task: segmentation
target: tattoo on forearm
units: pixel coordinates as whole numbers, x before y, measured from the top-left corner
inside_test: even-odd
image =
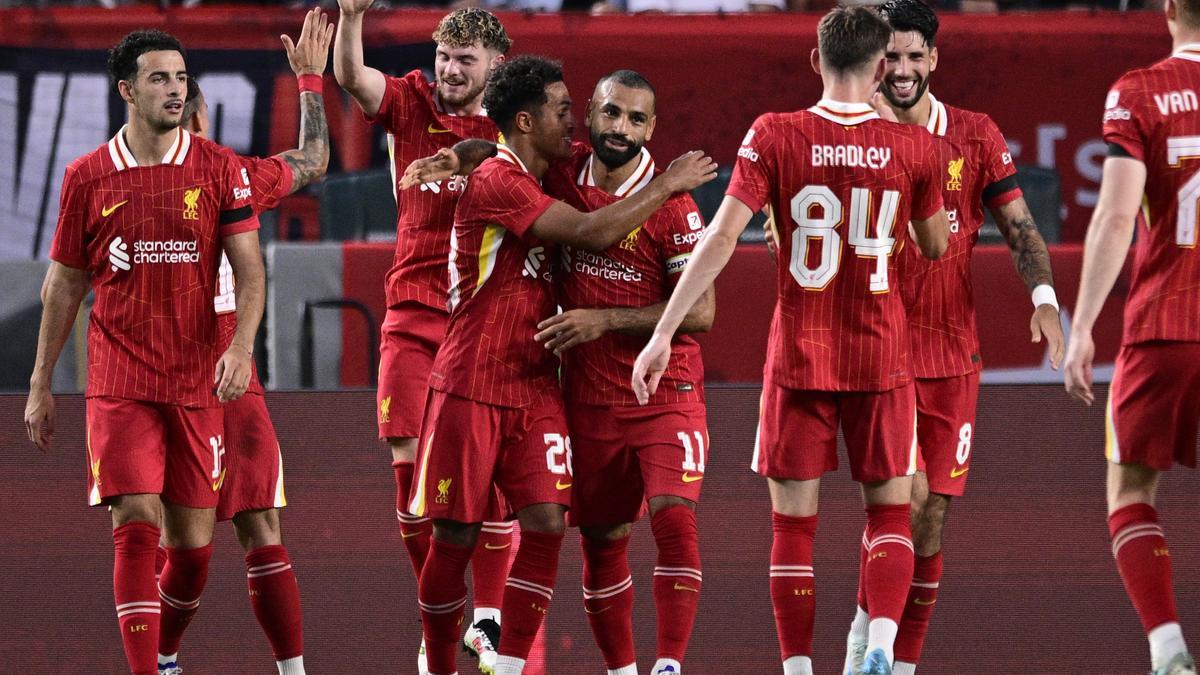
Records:
[[[288,151],[282,154],[283,159],[287,162],[293,173],[292,193],[323,175],[327,166],[329,150],[328,128],[322,95],[307,92],[301,94],[301,129],[298,149]]]
[[[1019,275],[1030,290],[1041,284],[1053,284],[1051,268],[1047,247],[1031,216],[1025,214],[1010,223],[1006,236]]]

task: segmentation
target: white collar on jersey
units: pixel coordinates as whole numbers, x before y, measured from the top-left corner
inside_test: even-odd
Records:
[[[124,135],[128,125],[124,125],[108,143],[109,155],[118,171],[138,166],[134,156],[127,146]],[[167,164],[182,165],[188,153],[191,143],[191,134],[181,127],[179,127],[174,141],[159,164]]]
[[[623,198],[638,192],[651,182],[654,177],[655,164],[648,150],[643,146],[639,156],[638,165],[627,180],[613,193],[617,197]],[[580,173],[576,184],[596,187],[592,166],[597,160],[593,151]]]
[[[1192,61],[1200,62],[1200,43],[1188,43],[1172,53],[1172,57],[1180,58]]]
[[[879,116],[868,103],[848,103],[826,98],[822,98],[816,105],[807,109],[811,112],[830,121],[847,126],[856,125],[874,119],[879,119]]]
[[[497,153],[496,157],[501,160],[510,162],[518,166],[524,171],[528,173],[529,171],[525,164],[515,152],[508,146],[502,143],[497,143]]]
[[[928,95],[931,104],[930,115],[926,128],[932,134],[936,136],[945,136],[948,128],[948,116],[945,105],[936,99],[930,91]]]

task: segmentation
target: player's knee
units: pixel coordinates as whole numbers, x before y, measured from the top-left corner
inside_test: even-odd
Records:
[[[163,529],[164,539],[168,547],[190,549],[203,547],[211,543],[215,518],[215,509],[192,508],[168,503],[163,503]]]
[[[142,522],[150,524],[156,527],[162,527],[162,506],[158,495],[140,495],[123,495],[114,497],[106,502],[111,508],[111,515],[114,529],[133,522]]]
[[[254,550],[265,546],[276,546],[282,544],[281,528],[277,509],[264,509],[266,510],[244,511],[236,514],[232,520],[240,543],[246,551]]]
[[[632,528],[632,524],[626,523],[617,525],[580,527],[581,535],[590,541],[616,541],[630,536]]]
[[[1139,464],[1109,464],[1107,476],[1107,498],[1109,514],[1131,504],[1138,503],[1155,504],[1156,490],[1159,474],[1158,470]]]
[[[482,523],[463,523],[456,521],[440,519],[434,521],[432,536],[437,540],[461,547],[474,548],[482,527]]]
[[[651,498],[648,502],[650,515],[653,517],[663,510],[675,506],[683,506],[694,511],[696,507],[695,502],[682,497],[671,495],[660,495]]]
[[[393,462],[410,463],[415,461],[418,442],[417,438],[409,437],[388,437],[387,440],[392,452]]]
[[[564,534],[566,530],[565,513],[565,508],[557,504],[536,504],[522,509],[518,516],[519,521],[522,531],[526,531],[557,535]]]

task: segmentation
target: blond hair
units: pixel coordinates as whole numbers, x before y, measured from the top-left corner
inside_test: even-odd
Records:
[[[478,41],[485,48],[503,54],[507,52],[512,43],[503,26],[495,15],[483,9],[471,7],[456,10],[442,18],[431,37],[436,43],[454,48],[470,47]]]

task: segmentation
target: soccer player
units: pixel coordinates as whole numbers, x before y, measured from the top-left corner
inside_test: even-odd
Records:
[[[558,360],[534,340],[539,322],[556,313],[552,271],[555,242],[599,253],[623,239],[676,192],[688,190],[716,177],[713,162],[695,152],[684,155],[638,193],[587,214],[544,195],[540,182],[551,162],[569,156],[575,122],[560,65],[540,57],[522,56],[499,65],[488,84],[483,103],[507,142],[473,174],[455,212],[450,294],[451,316],[447,336],[433,365],[430,400],[419,443],[419,471],[410,508],[415,515],[434,519],[434,538],[418,587],[431,675],[455,673],[454,637],[467,597],[463,577],[496,485],[521,524],[521,541],[506,584],[497,675],[519,675],[552,597],[572,486],[571,449],[557,377]]]
[[[1118,80],[1107,96],[1102,130],[1109,149],[1103,168],[1099,198],[1086,236],[1082,275],[1065,367],[1065,387],[1073,397],[1092,405],[1093,325],[1120,272],[1139,220],[1143,223],[1126,304],[1123,339],[1110,389],[1106,413],[1107,507],[1113,554],[1126,590],[1149,638],[1152,675],[1193,675],[1197,672],[1178,621],[1172,582],[1171,557],[1155,506],[1159,475],[1177,463],[1195,467],[1197,423],[1200,418],[1200,307],[1200,253],[1197,249],[1197,190],[1200,149],[1200,105],[1195,92],[1200,90],[1200,4],[1194,0],[1166,0],[1165,11],[1174,54],[1148,67],[1129,71]]]
[[[1017,271],[1032,294],[1034,308],[1030,324],[1033,343],[1048,339],[1053,367],[1062,359],[1063,338],[1047,249],[1017,185],[1015,168],[1000,130],[988,116],[943,104],[929,90],[929,77],[939,64],[935,41],[939,19],[921,0],[891,0],[879,9],[894,31],[886,52],[887,66],[880,92],[901,123],[923,126],[935,137],[943,198],[951,224],[947,252],[936,261],[926,260],[910,247],[900,253],[917,407],[918,472],[913,476],[912,525],[915,554],[914,574],[895,645],[896,675],[914,674],[937,596],[942,570],[941,540],[944,521],[952,497],[964,494],[969,469],[981,364],[972,287],[971,258],[983,221],[983,208],[986,204],[1009,245]],[[857,611],[847,641],[847,659],[843,672],[852,673],[861,665],[867,647],[868,618],[866,590],[860,577]],[[869,557],[864,536],[861,561]]]
[[[419,578],[430,544],[431,522],[406,511],[413,479],[416,442],[424,412],[432,363],[447,327],[447,267],[454,210],[463,188],[462,180],[426,184],[398,199],[396,256],[386,279],[387,313],[381,330],[379,379],[377,395],[379,435],[390,444],[397,492],[396,509],[402,536],[415,573]],[[333,69],[339,83],[356,100],[366,117],[386,128],[393,180],[411,162],[468,137],[498,140],[496,126],[482,111],[483,90],[490,72],[502,61],[512,42],[496,17],[480,8],[459,9],[445,16],[434,30],[436,83],[430,84],[418,69],[398,79],[363,64],[362,27],[364,14],[372,0],[338,0],[341,11]],[[494,663],[504,579],[507,574],[511,550],[512,523],[500,522],[500,512],[492,511],[483,530],[483,542],[472,562],[474,582],[474,618],[463,640],[487,671]]]
[[[913,571],[909,502],[916,457],[913,434],[916,416],[904,305],[897,291],[897,255],[907,243],[905,224],[911,221],[917,243],[927,257],[936,258],[946,250],[949,225],[943,207],[933,138],[923,129],[882,120],[869,103],[884,75],[884,50],[893,31],[875,12],[864,8],[837,8],[821,19],[813,62],[824,82],[823,99],[805,111],[760,116],[743,139],[727,195],[679,281],[651,339],[636,362],[632,385],[642,404],[656,392],[668,363],[671,340],[687,311],[724,267],[751,215],[770,203],[779,229],[778,303],[773,317],[754,469],[767,477],[774,513],[770,578],[785,675],[810,674],[815,599],[812,560],[820,475],[837,467],[836,438],[839,421],[845,435],[852,477],[861,483],[867,512],[870,555],[865,570],[870,613],[868,651],[861,673],[891,673],[892,648]]]
[[[201,586],[206,575],[218,494],[225,472],[222,404],[243,395],[251,377],[253,340],[262,314],[265,284],[250,184],[233,153],[180,128],[188,77],[181,44],[161,31],[134,31],[111,50],[108,67],[114,89],[127,104],[128,122],[107,144],[69,164],[65,175],[59,217],[42,294],[44,306],[37,355],[25,420],[31,440],[46,450],[54,432],[55,411],[50,386],[53,367],[89,285],[95,292],[88,343],[87,436],[89,504],[110,506],[114,541],[114,591],[116,610],[129,668],[137,675],[156,673],[161,605],[155,583],[155,557],[162,525],[170,561],[186,559]],[[222,354],[214,307],[218,262],[223,248],[237,277],[237,330]]]
[[[285,506],[281,452],[256,372],[252,372],[246,396],[225,405],[224,428],[226,473],[217,509],[218,521],[231,520],[246,554],[248,592],[254,613],[271,646],[280,675],[303,675],[303,634],[298,585],[282,538],[278,508]],[[307,13],[299,39],[293,44],[288,35],[281,36],[300,89],[301,125],[299,146],[269,158],[238,157],[241,167],[248,172],[253,190],[252,204],[256,214],[275,208],[281,198],[296,191],[325,174],[329,155],[328,129],[323,105],[322,78],[334,29],[318,8]],[[168,558],[166,548],[159,547],[159,563],[171,562],[158,582],[162,609],[158,659],[160,675],[179,674],[178,653],[184,630],[199,607],[199,588],[203,584],[188,565],[189,559]],[[236,330],[236,301],[233,275],[227,259],[222,258],[215,306],[222,346],[226,346]],[[195,77],[189,79],[182,126],[197,137],[207,138],[209,127],[208,107]]]

